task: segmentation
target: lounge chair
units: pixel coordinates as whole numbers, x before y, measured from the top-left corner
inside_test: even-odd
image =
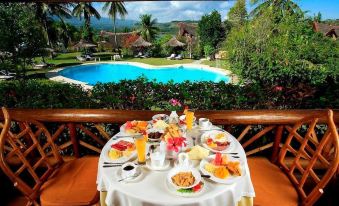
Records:
[[[86,55],[85,56],[86,61],[93,61],[95,58],[88,54]]]
[[[172,54],[168,57],[167,58],[168,60],[172,60],[176,58],[176,54],[172,53],[174,54]]]
[[[45,64],[47,63],[41,62],[37,64],[33,63],[33,68],[36,69],[42,69],[47,67],[49,65]]]
[[[4,80],[8,80],[14,78],[14,76],[6,75],[0,75],[0,81]]]
[[[150,56],[150,54],[149,53],[145,53],[145,54],[140,57],[143,58],[149,58]]]
[[[139,52],[138,54],[133,57],[137,58],[142,58],[143,56],[142,52]]]
[[[0,75],[3,76],[15,76],[16,74],[16,73],[5,71],[7,70],[0,70]]]
[[[181,54],[180,54],[176,57],[174,58],[177,60],[182,60],[183,58]]]
[[[76,59],[81,62],[87,61],[85,60],[87,59],[81,56],[77,56]]]

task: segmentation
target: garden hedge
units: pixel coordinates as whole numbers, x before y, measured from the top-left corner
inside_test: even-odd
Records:
[[[0,82],[0,105],[12,108],[98,108],[121,109],[158,110],[167,109],[166,104],[172,98],[179,100],[182,105],[187,105],[191,108],[203,110],[251,109],[299,109],[332,108],[339,108],[339,101],[337,97],[339,93],[339,84],[329,83],[320,87],[311,87],[300,84],[292,88],[277,87],[267,88],[263,88],[255,84],[243,85],[232,85],[232,84],[205,82],[194,83],[186,82],[180,84],[168,83],[166,84],[153,82],[146,79],[141,78],[137,80],[122,81],[119,83],[100,83],[95,85],[91,91],[86,91],[80,86],[56,82],[48,80],[22,80],[4,81]]]

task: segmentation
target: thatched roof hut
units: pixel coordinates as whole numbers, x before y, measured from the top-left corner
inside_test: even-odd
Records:
[[[188,35],[188,36],[192,37],[196,36],[197,24],[190,24],[181,22],[177,24],[179,29],[178,34],[178,36],[184,36]]]
[[[133,47],[148,47],[153,45],[149,42],[148,42],[145,40],[140,36],[139,37],[139,38],[130,45]]]
[[[167,43],[165,43],[166,46],[175,47],[181,47],[185,46],[185,43],[183,43],[179,41],[178,41],[176,37],[172,37]]]
[[[334,38],[338,38],[339,34],[339,26],[337,25],[331,25],[322,23],[314,22],[313,23],[313,28],[316,32],[320,32],[324,34],[326,36]]]
[[[81,39],[77,44],[72,47],[79,49],[80,48],[90,48],[97,47],[97,45],[91,42],[89,42],[85,40]]]
[[[101,39],[106,41],[106,43],[104,44],[108,45],[113,48],[121,48],[125,47],[126,41],[130,38],[136,36],[136,35],[139,36],[137,32],[118,33],[116,33],[116,43],[115,40],[115,35],[113,32],[101,31],[100,34]]]

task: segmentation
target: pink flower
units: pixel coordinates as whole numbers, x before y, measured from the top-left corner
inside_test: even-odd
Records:
[[[169,103],[173,106],[179,106],[180,108],[181,104],[178,99],[175,99],[173,98],[169,100]]]
[[[274,91],[278,91],[276,92],[281,91],[283,90],[283,87],[281,86],[275,86],[274,89],[273,87]]]
[[[167,141],[167,148],[168,150],[178,152],[179,150],[183,145],[186,146],[185,140],[187,140],[183,137],[175,137],[171,138],[168,138]]]

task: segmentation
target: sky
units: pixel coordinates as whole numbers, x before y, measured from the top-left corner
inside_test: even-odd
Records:
[[[230,8],[234,5],[235,1],[147,1],[137,2],[125,2],[125,4],[128,14],[125,18],[127,19],[138,20],[141,13],[142,14],[150,14],[160,22],[169,22],[175,20],[199,20],[202,15],[209,13],[215,9],[220,12],[223,19],[227,19],[227,14]],[[294,0],[301,8],[304,11],[308,11],[307,15],[312,16],[320,11],[323,19],[339,19],[339,0]],[[104,17],[108,16],[101,10],[103,3],[94,3],[94,5],[102,15]],[[249,11],[254,7],[250,5],[248,0],[247,9]]]

